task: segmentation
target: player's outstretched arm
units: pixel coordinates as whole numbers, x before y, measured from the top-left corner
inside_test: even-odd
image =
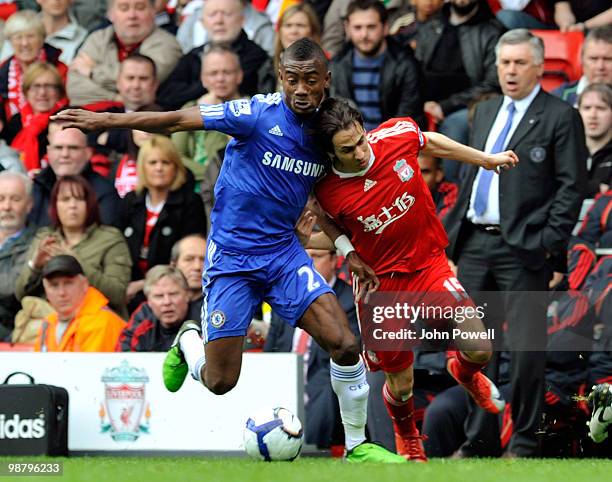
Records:
[[[97,113],[79,109],[67,109],[51,117],[52,121],[59,121],[64,123],[63,128],[77,128],[83,131],[107,130],[113,128],[124,128],[135,129],[153,133],[167,134],[178,131],[182,131],[203,129],[203,124],[198,105],[185,109],[167,112],[143,112],[121,113]]]
[[[498,172],[502,169],[508,169],[517,165],[519,160],[516,154],[510,150],[495,154],[489,154],[457,142],[440,133],[432,132],[424,132],[428,142],[422,152],[436,157],[453,159],[470,164],[475,164],[489,170],[494,170]]]

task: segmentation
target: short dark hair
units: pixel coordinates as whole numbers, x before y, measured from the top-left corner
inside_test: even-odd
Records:
[[[354,0],[347,6],[347,12],[345,17],[346,21],[354,12],[368,10],[372,9],[376,11],[379,15],[381,23],[385,24],[388,19],[388,12],[381,0]]]
[[[313,124],[317,145],[319,149],[322,153],[334,152],[332,138],[337,132],[348,129],[357,123],[363,127],[364,123],[362,114],[345,100],[333,98],[327,98],[320,105],[313,119]]]
[[[309,38],[303,38],[296,41],[287,48],[281,55],[281,65],[284,65],[287,60],[300,61],[304,61],[313,60],[321,62],[327,71],[328,67],[328,60],[321,46]]]
[[[56,228],[61,228],[61,222],[58,215],[57,204],[58,197],[62,186],[67,185],[74,196],[85,200],[86,204],[86,217],[84,227],[88,227],[95,223],[100,225],[100,213],[95,191],[87,180],[82,175],[67,175],[59,178],[55,183],[51,192],[49,206],[49,214],[52,225]]]
[[[153,59],[146,55],[139,53],[132,53],[122,61],[120,65],[120,71],[122,70],[123,64],[127,61],[132,61],[140,63],[144,63],[149,64],[152,69],[154,79],[157,79],[157,68],[155,63]]]
[[[599,26],[589,30],[585,38],[584,42],[591,41],[600,41],[608,43],[612,43],[612,25],[608,24],[608,25]]]

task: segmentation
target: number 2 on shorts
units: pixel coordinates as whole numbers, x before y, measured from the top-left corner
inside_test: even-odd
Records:
[[[315,280],[315,275],[311,268],[307,266],[303,266],[297,271],[299,276],[306,275],[307,279],[307,288],[309,292],[311,292],[316,289],[320,287],[320,282]]]

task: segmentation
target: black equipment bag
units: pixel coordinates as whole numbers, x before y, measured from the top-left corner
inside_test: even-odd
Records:
[[[66,388],[42,384],[35,384],[34,378],[25,372],[15,372],[8,375],[0,387],[0,455],[68,455],[68,393]],[[16,374],[24,375],[30,379],[30,384],[8,384],[9,380]]]

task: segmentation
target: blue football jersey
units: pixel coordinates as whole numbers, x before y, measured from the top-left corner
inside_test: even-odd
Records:
[[[214,190],[215,202],[211,217],[212,227],[210,237],[218,245],[227,250],[243,253],[268,253],[286,245],[294,239],[294,227],[303,209],[314,184],[324,174],[327,163],[316,151],[304,120],[298,117],[284,102],[280,93],[264,95],[257,95],[250,99],[241,99],[215,105],[201,105],[200,110],[205,129],[223,132],[233,137],[227,146],[221,171]]]

